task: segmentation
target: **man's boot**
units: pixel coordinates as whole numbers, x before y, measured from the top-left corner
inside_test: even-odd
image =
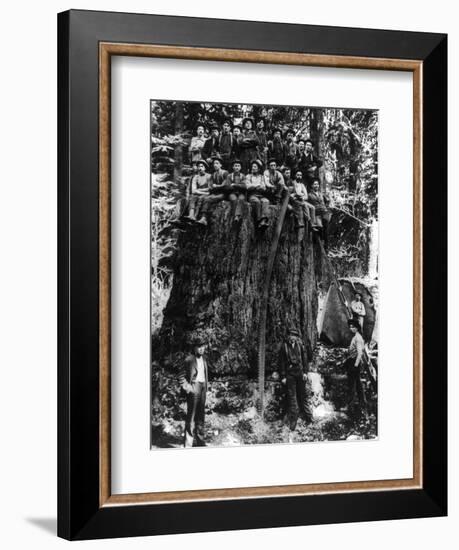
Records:
[[[193,435],[192,435],[186,430],[185,429],[184,446],[185,447],[193,447],[194,439]]]

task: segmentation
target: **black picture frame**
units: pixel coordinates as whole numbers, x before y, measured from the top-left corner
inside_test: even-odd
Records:
[[[58,14],[58,535],[70,540],[211,531],[442,516],[447,514],[447,230],[447,35],[439,34],[148,15],[72,10]],[[194,46],[210,48],[285,52],[422,61],[422,120],[423,205],[422,276],[423,283],[422,398],[422,488],[311,495],[115,506],[100,506],[99,275],[99,42]]]

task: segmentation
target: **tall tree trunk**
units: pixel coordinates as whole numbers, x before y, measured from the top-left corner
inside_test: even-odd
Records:
[[[183,163],[183,145],[178,143],[175,147],[174,156],[174,180],[178,181],[181,176],[182,167]],[[180,135],[183,133],[184,123],[184,109],[182,101],[176,101],[175,124],[175,135]]]
[[[323,119],[324,113],[324,109],[316,109],[312,108],[310,112],[310,138],[314,144],[314,152],[322,161],[324,156],[325,150],[323,149],[324,139],[324,123]],[[322,192],[325,191],[324,172],[324,168],[320,167],[318,174]]]
[[[165,309],[162,327],[153,343],[153,358],[173,371],[179,367],[184,354],[190,352],[193,338],[201,335],[208,343],[208,354],[212,373],[216,375],[244,374],[255,378],[257,373],[257,352],[262,290],[272,241],[279,212],[279,206],[270,206],[270,225],[263,233],[255,228],[250,207],[246,202],[243,206],[243,221],[239,228],[234,228],[230,205],[223,201],[214,208],[207,229],[193,226],[179,237],[174,273],[174,283],[168,303]],[[266,335],[266,370],[268,374],[278,369],[278,353],[289,327],[294,326],[299,330],[304,341],[315,345],[316,339],[317,292],[316,288],[320,263],[320,248],[306,226],[304,239],[300,243],[292,215],[288,215],[284,223],[274,262],[269,293]]]

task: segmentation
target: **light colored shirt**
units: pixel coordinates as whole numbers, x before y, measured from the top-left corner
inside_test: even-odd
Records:
[[[361,316],[365,316],[366,314],[365,308],[363,302],[356,301],[352,301],[351,304],[351,308],[357,315]]]
[[[264,175],[265,181],[273,186],[277,189],[279,187],[285,187],[284,179],[281,173],[277,170],[276,169],[273,173],[269,170],[265,170]]]
[[[348,349],[349,357],[351,358],[355,358],[356,362],[360,363],[364,349],[364,342],[363,338],[359,332],[357,332],[352,339]]]
[[[196,357],[197,369],[196,382],[200,382],[204,383],[206,381],[205,377],[205,373],[204,360],[202,356],[200,357]]]
[[[256,190],[263,191],[266,189],[266,183],[263,174],[247,174],[245,182],[246,182],[247,190],[249,191],[253,190],[252,191]]]
[[[190,145],[191,161],[194,162],[201,160],[202,156],[201,152],[206,140],[205,136],[200,137],[196,136],[192,137]]]
[[[308,194],[306,188],[302,182],[294,181],[293,184],[295,194],[299,195],[303,200],[307,200],[308,198]]]

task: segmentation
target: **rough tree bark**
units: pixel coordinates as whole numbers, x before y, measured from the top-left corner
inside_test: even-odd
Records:
[[[219,376],[239,374],[255,377],[257,370],[257,334],[262,290],[271,242],[279,210],[279,206],[270,206],[270,227],[263,232],[255,228],[250,205],[244,203],[242,224],[238,227],[234,227],[231,207],[228,202],[222,202],[213,208],[207,228],[191,227],[178,238],[173,287],[164,314],[162,327],[152,343],[152,359],[172,372],[179,368],[184,355],[190,351],[192,340],[197,336],[204,336],[208,343],[208,357],[213,375]],[[303,240],[299,242],[293,216],[288,215],[285,220],[275,259],[269,294],[266,339],[266,373],[277,370],[278,350],[290,326],[298,327],[305,342],[309,339],[312,345],[316,343],[317,284],[321,263],[319,259],[321,249],[307,226]]]

